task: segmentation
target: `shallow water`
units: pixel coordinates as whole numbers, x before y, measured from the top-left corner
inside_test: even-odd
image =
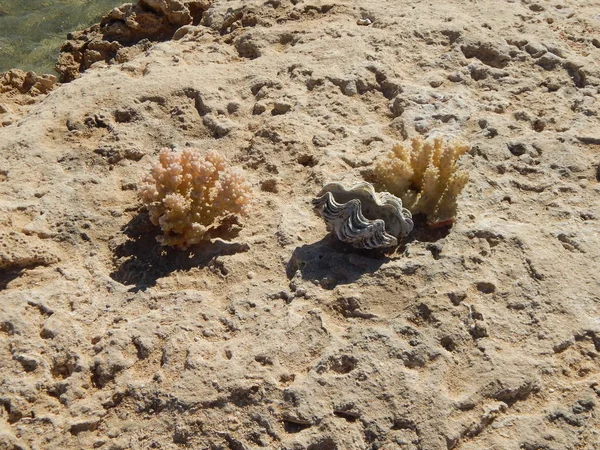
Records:
[[[0,0],[0,73],[14,67],[26,70],[32,70],[39,73],[53,73],[52,69],[56,60],[60,47],[65,40],[68,32],[85,28],[96,22],[114,7],[127,2],[127,0]]]

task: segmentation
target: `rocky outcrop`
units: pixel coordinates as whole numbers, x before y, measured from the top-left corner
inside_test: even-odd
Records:
[[[17,69],[12,69],[8,71],[0,74],[0,127],[11,125],[34,104],[40,99],[56,87],[56,77],[53,75],[38,75],[33,72],[27,72]]]
[[[27,72],[17,69],[13,69],[0,74],[0,94],[6,94],[12,92],[22,94],[27,94],[31,96],[35,96],[47,93],[54,88],[56,81],[56,77],[52,75],[38,75],[33,72]]]
[[[100,23],[86,30],[69,34],[67,42],[62,46],[56,67],[61,82],[67,82],[79,77],[81,72],[87,69],[97,62],[125,62],[148,47],[148,42],[169,39],[181,26],[198,23],[203,13],[211,4],[211,0],[140,0],[135,4],[126,4],[113,10],[103,18]]]

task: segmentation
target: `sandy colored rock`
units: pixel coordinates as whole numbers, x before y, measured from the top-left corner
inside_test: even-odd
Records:
[[[0,226],[3,260],[0,274],[0,448],[158,448],[324,450],[403,449],[411,450],[540,449],[599,449],[600,359],[600,185],[598,181],[599,47],[593,42],[600,29],[593,0],[537,1],[424,2],[293,0],[142,1],[110,12],[96,28],[72,34],[59,62],[65,83],[40,96],[18,93],[31,102],[24,108],[0,93],[0,120],[12,117],[0,130]],[[356,251],[333,238],[309,203],[326,182],[356,183],[372,170],[374,161],[400,141],[416,137],[465,140],[471,149],[460,161],[471,179],[459,197],[456,221],[451,229],[430,230],[420,223],[400,247],[387,253]],[[158,232],[139,203],[137,190],[161,147],[212,149],[244,169],[257,194],[238,236],[215,239],[181,252],[156,243]]]
[[[56,67],[61,82],[68,82],[80,77],[80,73],[98,62],[112,63],[117,62],[122,63],[130,60],[143,51],[149,48],[150,41],[162,41],[170,39],[180,27],[197,23],[205,10],[210,6],[210,0],[142,0],[137,3],[124,4],[108,13],[99,24],[82,31],[70,33],[67,41],[61,49]]]
[[[11,125],[17,121],[21,115],[26,113],[31,105],[35,103],[37,99],[42,97],[56,87],[56,76],[48,74],[44,75],[39,75],[33,72],[27,72],[17,69],[12,69],[8,71],[0,74],[0,127]]]

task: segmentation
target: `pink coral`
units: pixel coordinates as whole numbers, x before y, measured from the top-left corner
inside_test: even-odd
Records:
[[[161,244],[184,249],[209,237],[209,231],[216,230],[226,219],[239,215],[246,215],[251,196],[251,186],[245,179],[242,173],[237,169],[227,167],[225,159],[215,151],[210,151],[203,156],[196,150],[188,149],[178,152],[165,148],[160,151],[159,160],[153,167],[149,175],[145,178],[140,190],[140,198],[147,208],[152,223],[161,227],[163,234],[157,238]]]

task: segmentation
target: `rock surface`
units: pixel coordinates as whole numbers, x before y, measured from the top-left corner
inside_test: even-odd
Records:
[[[431,2],[292,0],[143,1],[114,11],[79,41],[70,54],[75,64],[63,81],[75,79],[37,97],[18,91],[27,108],[12,108],[15,89],[0,92],[0,153],[0,336],[0,449],[74,448],[127,449],[157,448],[357,450],[600,449],[600,212],[598,99],[600,84],[597,8],[593,0],[535,1],[498,0]],[[324,223],[311,211],[310,200],[327,181],[356,182],[398,141],[419,135],[457,137],[473,147],[462,163],[472,178],[460,197],[457,222],[452,229],[431,231],[417,225],[410,239],[394,252],[382,255],[353,250],[326,235]],[[216,240],[183,252],[162,248],[136,197],[138,185],[162,146],[212,148],[245,169],[257,192],[250,218],[234,241]]]

